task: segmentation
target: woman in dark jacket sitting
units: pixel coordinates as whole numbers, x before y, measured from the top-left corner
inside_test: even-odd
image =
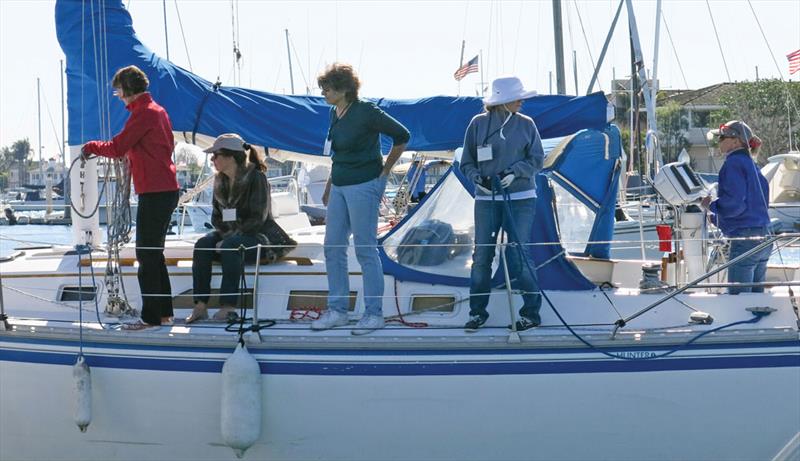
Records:
[[[222,264],[222,280],[220,290],[220,308],[214,316],[215,320],[223,320],[234,315],[238,301],[242,262],[240,252],[235,250],[242,246],[249,248],[245,252],[245,261],[254,262],[257,254],[256,245],[285,245],[279,248],[262,249],[262,256],[268,253],[271,260],[282,257],[297,245],[274,221],[271,211],[270,188],[265,172],[267,167],[254,148],[245,142],[237,134],[223,134],[217,138],[212,146],[204,151],[213,154],[211,158],[217,171],[214,183],[213,210],[211,219],[214,230],[197,241],[193,254],[193,288],[195,305],[192,313],[186,320],[186,324],[208,318],[207,305],[210,295],[211,266],[214,259],[219,258]]]

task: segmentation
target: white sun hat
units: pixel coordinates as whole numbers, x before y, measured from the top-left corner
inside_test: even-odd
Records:
[[[537,95],[536,91],[525,91],[521,80],[517,77],[504,77],[496,78],[492,83],[491,94],[483,99],[483,103],[488,106],[494,106],[509,103],[515,101],[528,99]]]

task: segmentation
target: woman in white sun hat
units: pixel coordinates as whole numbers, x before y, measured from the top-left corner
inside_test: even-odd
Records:
[[[507,248],[508,270],[512,283],[524,292],[520,317],[516,324],[518,332],[540,325],[541,298],[530,246],[524,245],[530,242],[536,205],[535,175],[542,169],[544,154],[537,127],[531,118],[519,113],[523,101],[536,95],[535,91],[526,91],[518,77],[504,77],[493,80],[491,94],[484,99],[485,111],[472,119],[466,131],[460,167],[461,173],[475,185],[474,219],[475,223],[475,247],[471,272],[470,299],[470,319],[465,325],[466,331],[475,331],[488,320],[487,306],[492,282],[492,263],[500,228],[504,229],[511,240],[517,240],[520,246]],[[507,205],[510,213],[505,212]]]

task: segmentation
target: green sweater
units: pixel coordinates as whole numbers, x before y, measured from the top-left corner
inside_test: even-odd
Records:
[[[359,100],[352,103],[341,119],[336,117],[335,110],[331,110],[331,124],[329,130],[329,138],[332,142],[332,164],[331,180],[333,185],[344,186],[364,183],[379,176],[383,167],[383,160],[380,149],[380,133],[389,136],[395,145],[407,143],[410,137],[409,131],[395,119],[387,114],[373,103]]]

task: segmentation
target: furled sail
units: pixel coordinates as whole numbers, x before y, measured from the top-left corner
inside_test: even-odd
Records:
[[[251,144],[305,154],[320,155],[329,122],[330,107],[321,96],[290,96],[215,84],[196,75],[155,54],[137,38],[130,15],[120,0],[58,0],[55,8],[58,39],[66,56],[68,85],[69,144],[79,145],[91,139],[106,139],[121,129],[128,115],[122,104],[112,96],[110,80],[116,70],[127,65],[136,65],[147,74],[154,99],[168,111],[175,131],[185,140],[192,142],[197,136],[212,137],[228,132],[237,132]],[[480,98],[436,96],[411,100],[372,99],[383,109],[403,123],[412,132],[408,150],[429,151],[453,150],[462,144],[465,129],[471,118],[483,109]],[[541,96],[525,102],[522,112],[534,117],[543,138],[567,135],[585,128],[603,129],[606,123],[606,100],[602,92],[583,97]]]

